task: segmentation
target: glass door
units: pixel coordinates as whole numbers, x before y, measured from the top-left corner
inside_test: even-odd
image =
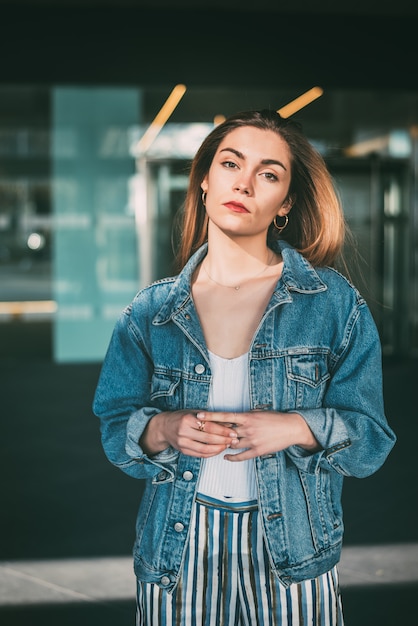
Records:
[[[408,239],[408,168],[406,163],[398,159],[384,159],[374,156],[367,159],[353,159],[330,163],[329,165],[341,194],[347,221],[354,236],[357,248],[355,253],[349,246],[346,251],[346,255],[352,279],[368,303],[380,332],[383,350],[388,354],[408,352],[408,340],[410,334],[408,308],[408,258],[409,254]]]

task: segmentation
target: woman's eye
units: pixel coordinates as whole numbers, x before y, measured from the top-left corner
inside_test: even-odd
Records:
[[[221,164],[225,167],[228,168],[235,168],[236,166],[236,164],[234,162],[230,161],[225,161]]]
[[[273,182],[278,181],[278,176],[275,174],[271,172],[265,172],[264,174],[265,178]]]

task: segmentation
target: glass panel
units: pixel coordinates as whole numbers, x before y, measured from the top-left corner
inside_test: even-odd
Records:
[[[342,200],[347,221],[355,239],[357,254],[353,254],[348,246],[346,253],[352,280],[368,303],[380,332],[384,352],[391,353],[407,349],[409,326],[407,295],[408,258],[409,248],[407,234],[405,230],[408,214],[405,204],[406,191],[408,187],[407,164],[391,159],[381,159],[374,156],[353,163],[348,160],[340,161],[338,165],[330,163]]]
[[[0,301],[12,303],[5,312],[6,317],[25,314],[24,302],[41,300],[49,303],[44,309],[50,312],[53,307],[51,301],[51,228],[49,118],[50,105],[48,88],[2,87],[0,93]],[[38,318],[44,314],[42,307],[32,308]]]
[[[57,361],[100,360],[103,356],[116,317],[137,291],[139,282],[138,272],[135,215],[131,199],[132,186],[129,182],[135,178],[135,163],[129,151],[129,129],[137,124],[140,111],[139,91],[134,89],[55,88],[53,92],[53,187],[54,239],[53,251],[54,271],[54,294],[58,307],[54,330],[54,356]]]
[[[165,162],[154,162],[149,164],[148,168],[151,186],[150,202],[152,219],[153,242],[152,247],[152,262],[154,279],[172,275],[175,271],[174,262],[176,246],[177,242],[173,240],[174,234],[174,222],[183,204],[188,182],[187,168],[188,162],[180,160]]]

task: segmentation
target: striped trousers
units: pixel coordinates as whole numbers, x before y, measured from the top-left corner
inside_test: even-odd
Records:
[[[343,626],[343,619],[337,572],[335,568],[313,580],[309,580],[284,588],[270,569],[259,520],[257,502],[233,504],[229,505],[205,496],[199,496],[196,502],[187,551],[180,581],[171,595],[154,584],[137,582],[137,626]]]

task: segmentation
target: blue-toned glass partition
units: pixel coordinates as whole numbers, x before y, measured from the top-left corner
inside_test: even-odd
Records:
[[[137,235],[133,197],[139,190],[134,158],[129,151],[132,133],[138,128],[140,109],[140,91],[136,89],[123,89],[68,87],[53,88],[52,103],[52,177],[53,235],[53,296],[57,304],[57,311],[54,322],[54,358],[57,362],[70,361],[98,361],[102,359],[117,315],[132,298],[139,286],[138,261],[140,240]]]

